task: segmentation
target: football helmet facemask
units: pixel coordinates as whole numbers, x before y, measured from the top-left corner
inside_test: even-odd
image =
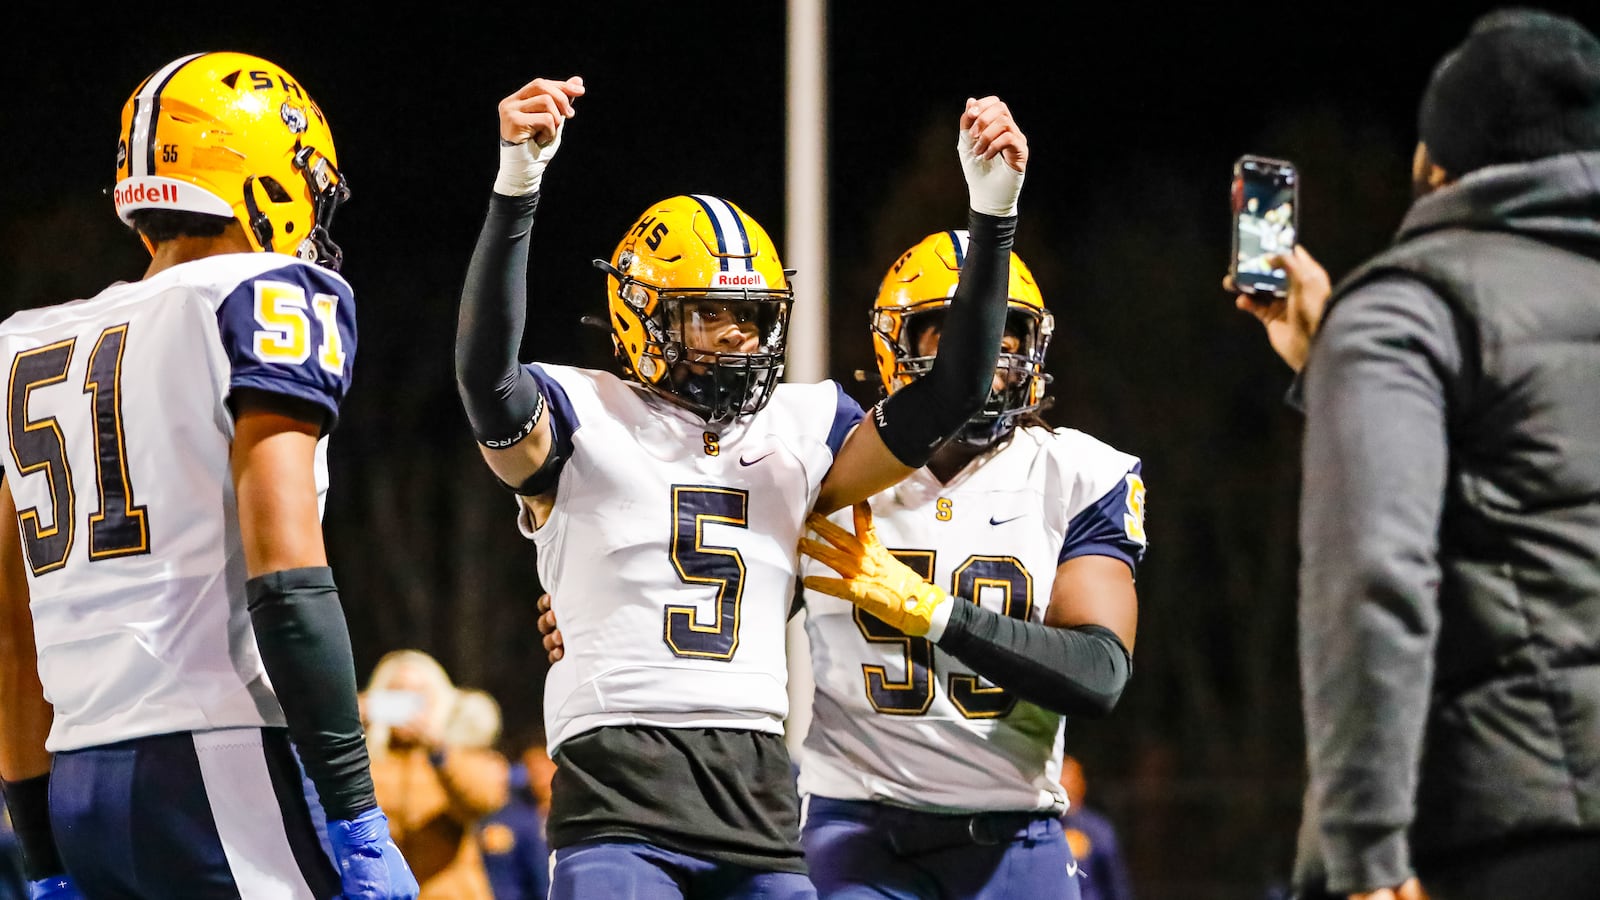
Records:
[[[889,395],[929,371],[936,356],[919,352],[918,341],[930,328],[941,326],[956,288],[967,250],[968,234],[963,229],[932,233],[900,256],[882,281],[871,315],[874,350],[882,388]],[[1041,294],[1027,266],[1014,252],[1010,258],[1006,335],[997,364],[997,376],[1003,385],[992,390],[981,412],[969,420],[953,439],[976,448],[987,448],[1010,436],[1022,416],[1040,408],[1050,379],[1044,371],[1044,359],[1054,328],[1053,316],[1044,308]]]
[[[606,273],[609,320],[614,346],[629,375],[650,390],[715,424],[758,412],[769,401],[783,371],[792,294],[787,273],[765,229],[735,205],[721,198],[699,194],[675,196],[652,206],[637,219],[608,261],[594,261]]]
[[[237,220],[254,250],[287,253],[338,270],[343,254],[328,235],[334,213],[349,195],[323,111],[283,68],[255,56],[227,51],[187,55],[167,64],[140,84],[123,107],[117,152],[116,211],[126,224],[137,210],[156,208],[208,214]]]

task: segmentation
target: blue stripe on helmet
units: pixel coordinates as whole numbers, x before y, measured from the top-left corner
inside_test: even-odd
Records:
[[[955,230],[949,230],[948,233],[952,242],[956,259],[956,265],[958,269],[964,267],[965,251],[961,237],[961,233]]]
[[[729,267],[728,252],[725,236],[719,218],[710,203],[719,199],[703,195],[690,195],[705,211],[713,226],[717,242],[717,250],[719,255],[720,267],[722,271],[727,271]]]

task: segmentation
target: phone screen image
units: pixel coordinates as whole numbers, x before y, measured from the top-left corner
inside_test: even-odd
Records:
[[[409,691],[387,690],[370,691],[366,697],[365,710],[367,718],[372,724],[402,725],[411,722],[425,707],[426,701],[423,695]]]
[[[1296,190],[1294,169],[1284,164],[1244,160],[1240,164],[1234,186],[1234,200],[1236,215],[1236,237],[1235,281],[1246,292],[1282,294],[1288,281],[1284,270],[1267,264],[1273,256],[1292,252],[1296,242]]]

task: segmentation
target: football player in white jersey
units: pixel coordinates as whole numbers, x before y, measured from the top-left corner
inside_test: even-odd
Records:
[[[800,787],[807,799],[803,839],[813,879],[823,898],[1077,898],[1076,867],[1058,821],[1068,802],[1059,785],[1064,715],[1102,716],[1115,705],[1129,674],[1137,611],[1133,573],[1145,548],[1140,461],[1078,431],[1048,429],[1035,415],[1046,390],[1043,362],[1054,324],[1026,265],[1011,255],[1007,328],[989,402],[913,476],[830,520],[813,515],[810,524],[826,541],[803,540],[805,599],[815,685],[813,719],[802,753]],[[871,325],[882,386],[891,398],[928,372],[947,326],[949,296],[970,250],[965,232],[933,233],[900,257],[882,282]]]
[[[145,241],[153,260],[141,281],[114,284],[91,298],[17,313],[0,325],[7,442],[0,502],[0,772],[37,896],[143,898],[415,898],[418,889],[374,800],[359,718],[349,637],[323,546],[319,514],[321,439],[334,426],[351,378],[356,342],[353,297],[327,229],[347,191],[323,113],[291,75],[267,60],[238,53],[200,53],[173,60],[143,81],[124,106],[117,150],[116,212]],[[326,809],[336,868],[322,850],[304,798],[291,738]]]
[[[556,853],[552,897],[813,897],[798,841],[798,802],[781,733],[786,712],[784,630],[798,563],[794,551],[808,510],[847,507],[911,474],[986,401],[1005,314],[1005,271],[1028,146],[1003,103],[994,97],[966,102],[957,149],[970,188],[971,259],[950,306],[947,351],[923,379],[865,414],[836,384],[779,384],[791,298],[787,274],[765,230],[731,202],[705,193],[674,197],[648,208],[605,262],[611,332],[627,377],[555,365],[522,365],[516,355],[524,329],[527,243],[544,168],[555,152],[584,84],[537,79],[501,103],[502,168],[463,292],[457,349],[457,382],[476,437],[494,474],[519,496],[519,525],[537,546],[541,580],[554,594],[565,632],[565,658],[552,668],[546,688],[545,721],[557,768],[548,833]]]

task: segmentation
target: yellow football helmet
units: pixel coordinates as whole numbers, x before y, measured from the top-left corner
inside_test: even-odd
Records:
[[[729,201],[711,195],[678,195],[649,207],[627,232],[609,260],[594,261],[607,275],[609,322],[615,348],[629,375],[651,390],[714,423],[752,414],[766,406],[783,371],[792,295],[787,273],[768,234],[758,223]]]
[[[349,197],[349,189],[338,168],[332,137],[323,112],[299,84],[279,66],[258,57],[232,52],[192,54],[172,61],[144,80],[122,108],[114,200],[118,215],[126,223],[137,210],[156,208],[207,214],[238,220],[255,250],[293,254],[337,270],[342,254],[328,233],[335,210]]]
[[[918,346],[921,337],[931,327],[939,326],[954,294],[967,250],[968,234],[962,229],[932,233],[900,256],[882,282],[870,315],[875,355],[884,393],[890,394],[928,372],[935,357]],[[974,446],[987,447],[1010,435],[1022,415],[1039,409],[1050,379],[1042,368],[1055,323],[1027,266],[1014,252],[1010,257],[1006,337],[1016,340],[1000,353],[997,369],[1004,387],[993,389],[982,411],[965,425],[955,439]]]

